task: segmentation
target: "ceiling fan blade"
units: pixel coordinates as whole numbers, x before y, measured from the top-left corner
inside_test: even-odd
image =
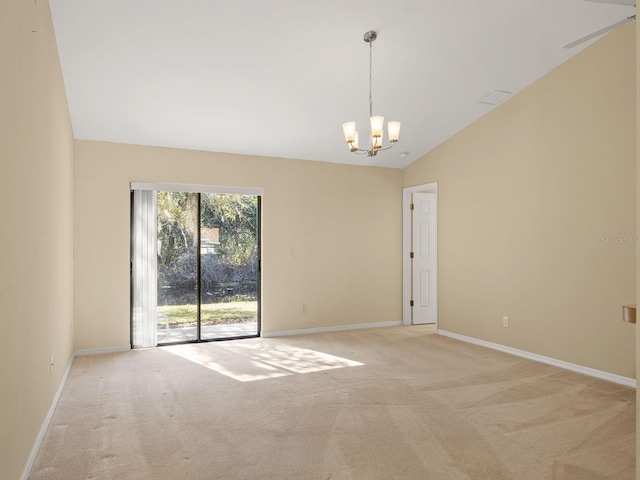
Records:
[[[622,5],[631,6],[635,6],[636,4],[636,0],[585,0],[585,1],[597,3],[615,4]]]
[[[564,46],[563,48],[569,49],[602,35],[636,19],[636,15],[632,15],[622,20],[601,29],[581,38],[570,43]]]

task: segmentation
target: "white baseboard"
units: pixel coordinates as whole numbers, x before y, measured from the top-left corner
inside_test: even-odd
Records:
[[[108,347],[100,348],[86,349],[82,349],[74,351],[73,356],[74,358],[78,356],[91,355],[105,354],[122,352],[132,350],[130,345],[125,346]]]
[[[28,480],[30,475],[33,464],[50,423],[67,379],[75,356],[75,352],[71,356],[68,362],[64,373],[48,412],[43,422],[35,442],[33,446],[22,474],[21,480]]]
[[[261,333],[261,337],[276,337],[309,334],[331,332],[351,330],[376,328],[402,325],[402,321],[390,321],[386,322],[364,323],[357,324],[324,327],[319,327],[303,329],[278,331],[264,332]]]
[[[22,474],[21,480],[28,480],[31,472],[32,467],[36,457],[52,418],[69,375],[74,360],[77,356],[88,355],[103,354],[127,351],[132,348],[129,345],[125,346],[77,350],[73,352],[68,362],[64,373],[52,402],[49,410],[43,422],[35,442],[33,446]]]
[[[631,387],[637,389],[637,383],[636,379],[630,378],[567,362],[502,345],[474,338],[443,330],[437,329],[435,333],[448,337],[496,350],[513,355],[548,364],[590,376]]]

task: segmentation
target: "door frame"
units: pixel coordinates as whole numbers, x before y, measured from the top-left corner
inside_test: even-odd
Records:
[[[412,292],[412,288],[411,261],[410,256],[412,240],[412,218],[410,206],[413,193],[434,193],[436,196],[436,206],[438,197],[438,182],[433,182],[429,183],[403,188],[402,210],[403,214],[402,225],[403,223],[402,244],[403,293],[402,297],[403,305],[403,310],[402,325],[412,325],[412,313],[410,303]],[[436,331],[438,324],[438,257],[437,236],[438,221],[436,208],[436,244],[435,248],[436,252],[436,269],[435,276],[436,280],[435,289]]]
[[[180,343],[196,343],[257,337],[261,337],[263,324],[262,309],[262,285],[263,281],[262,262],[262,236],[263,214],[262,209],[264,192],[262,188],[189,184],[167,183],[156,183],[132,181],[130,185],[131,196],[130,205],[130,255],[131,275],[133,274],[133,245],[132,241],[133,223],[133,190],[167,191],[202,194],[233,194],[253,196],[257,197],[257,281],[257,334],[248,336],[200,339],[200,321],[198,321],[198,331],[197,340],[182,342],[173,342],[165,345],[172,345]],[[131,348],[133,348],[133,290],[132,275],[130,277],[130,334]],[[198,235],[198,264],[200,264],[200,235]],[[200,290],[198,287],[198,310],[200,310],[201,303]],[[198,205],[198,218],[200,215],[200,199]]]

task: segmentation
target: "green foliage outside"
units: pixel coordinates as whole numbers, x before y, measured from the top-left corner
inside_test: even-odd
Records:
[[[209,228],[216,227],[220,228],[220,246],[218,255],[221,261],[228,266],[241,267],[254,263],[257,255],[257,196],[225,194],[201,194],[201,220],[203,227]],[[171,267],[184,256],[194,252],[194,247],[197,242],[197,194],[191,193],[159,191],[158,196],[158,241],[159,245],[158,260],[159,267]]]
[[[201,323],[203,326],[208,325],[216,325],[234,323],[253,322],[257,321],[257,301],[246,301],[244,302],[233,302],[206,304],[201,304]],[[157,307],[158,317],[158,325],[162,326],[168,318],[169,328],[176,328],[196,325],[196,305],[167,305]]]
[[[228,194],[202,194],[200,196],[200,220],[202,228],[218,228],[219,240],[215,253],[202,253],[201,258],[201,273],[200,286],[204,303],[201,307],[201,325],[208,325],[256,321],[257,270],[258,200],[256,196]],[[198,285],[196,269],[198,250],[198,193],[159,191],[157,196],[158,216],[158,324],[162,325],[168,321],[170,328],[193,326],[196,322],[196,307],[194,300]]]
[[[218,226],[220,230],[220,258],[230,265],[237,267],[244,266],[255,262],[257,251],[257,196],[223,194],[217,195],[203,194],[201,202],[201,214],[203,226],[210,228]]]
[[[193,248],[197,241],[197,194],[189,193],[160,191],[157,196],[158,216],[158,269],[169,268],[183,256]]]

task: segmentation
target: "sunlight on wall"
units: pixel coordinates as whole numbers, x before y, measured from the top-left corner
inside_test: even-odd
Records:
[[[313,373],[326,370],[365,365],[359,362],[304,348],[288,345],[276,344],[264,339],[252,339],[245,342],[239,341],[220,343],[174,345],[167,347],[161,347],[164,351],[176,355],[236,380],[244,382],[275,378],[298,374]]]

